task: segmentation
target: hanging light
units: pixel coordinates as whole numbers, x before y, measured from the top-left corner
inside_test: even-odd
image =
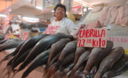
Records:
[[[39,22],[39,18],[26,17],[22,17],[22,19],[28,22]]]
[[[43,8],[39,6],[36,6],[37,9],[42,10]]]
[[[8,16],[4,14],[0,14],[0,17],[2,17],[6,18]]]

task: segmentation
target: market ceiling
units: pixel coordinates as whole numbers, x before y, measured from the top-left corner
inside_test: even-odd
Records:
[[[0,0],[0,11],[4,9],[9,7],[10,6],[14,4],[18,4],[18,5],[22,4],[26,1],[27,2],[25,3],[30,2],[33,0]],[[103,0],[75,0],[73,1],[79,2],[83,1],[82,2],[84,1],[84,3],[87,2],[91,3],[94,2],[101,1],[105,1]],[[42,0],[36,0],[37,3],[41,1]],[[20,1],[20,3],[18,2]]]
[[[12,10],[12,8],[15,9],[19,7],[21,7],[21,5],[25,4],[26,5],[27,4],[28,6],[28,2],[30,5],[31,1],[35,1],[35,0],[0,0],[0,12],[9,7],[10,5]],[[81,4],[82,2],[82,5],[86,6],[90,6],[90,7],[100,4],[105,3],[109,4],[113,3],[117,4],[124,3],[127,1],[128,1],[128,0],[72,0],[75,2]],[[36,0],[36,2],[37,3],[42,3],[40,1],[42,0]],[[12,5],[13,5],[13,6],[12,7]]]
[[[6,9],[12,7],[10,8],[14,8],[13,9],[18,7],[24,4],[26,4],[30,3],[31,0],[0,0],[0,12]]]

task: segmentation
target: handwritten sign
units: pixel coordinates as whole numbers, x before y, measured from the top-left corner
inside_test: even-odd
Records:
[[[107,41],[106,36],[107,32],[105,31],[108,31],[104,28],[91,28],[87,29],[80,29],[78,35],[78,42],[77,46],[80,47],[100,47],[105,48],[106,47],[106,43]]]
[[[43,32],[46,34],[55,34],[59,27],[60,26],[48,26],[48,28]]]

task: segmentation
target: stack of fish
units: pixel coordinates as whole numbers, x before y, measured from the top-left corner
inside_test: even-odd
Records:
[[[107,41],[107,45],[106,48],[97,48],[81,47],[77,47],[77,40],[72,37],[71,35],[67,35],[59,33],[58,34],[52,35],[42,34],[31,38],[25,41],[23,41],[17,46],[15,51],[8,55],[3,58],[0,62],[1,63],[2,63],[7,60],[8,60],[8,62],[5,69],[7,70],[6,73],[6,75],[10,76],[12,72],[14,74],[12,77],[20,71],[26,68],[27,68],[23,74],[21,78],[26,78],[32,71],[38,67],[45,66],[43,67],[44,71],[42,72],[43,74],[43,78],[111,78],[115,76],[119,75],[127,70],[128,62],[128,55],[124,54],[124,49],[121,47],[119,47],[113,48],[113,42],[109,41]]]

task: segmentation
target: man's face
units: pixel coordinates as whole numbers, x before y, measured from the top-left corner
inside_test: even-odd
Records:
[[[56,21],[57,20],[61,20],[64,16],[65,18],[65,12],[64,8],[58,7],[55,12]]]

